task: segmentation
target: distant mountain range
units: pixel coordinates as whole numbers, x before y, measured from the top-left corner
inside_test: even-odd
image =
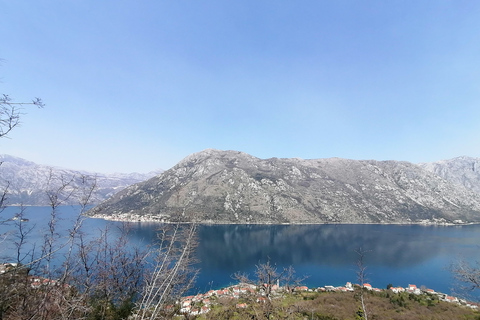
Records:
[[[107,174],[66,169],[37,164],[20,158],[8,155],[0,155],[0,190],[3,192],[8,187],[7,201],[8,205],[30,205],[41,206],[50,204],[49,194],[57,193],[60,197],[61,204],[65,205],[78,204],[85,195],[85,191],[95,183],[95,189],[91,199],[92,203],[97,204],[112,196],[117,192],[130,185],[149,179],[162,172],[162,170],[151,172],[145,174],[133,173],[123,173]],[[62,184],[68,184],[61,193],[59,191]]]
[[[463,157],[431,163],[416,164],[400,161],[353,160],[336,158],[308,160],[298,159],[260,159],[239,151],[223,151],[209,149],[189,156],[170,169],[148,180],[128,187],[93,209],[89,214],[107,219],[126,220],[149,220],[170,222],[179,221],[184,222],[195,221],[203,223],[447,223],[480,222],[480,175],[478,169],[480,159]]]

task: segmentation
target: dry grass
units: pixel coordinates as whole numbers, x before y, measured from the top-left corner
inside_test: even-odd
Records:
[[[324,320],[364,319],[357,315],[360,307],[360,303],[357,293],[329,292],[327,293],[305,293],[295,294],[273,299],[266,303],[260,303],[249,297],[244,297],[234,301],[230,300],[221,301],[207,314],[195,318],[198,319],[280,319],[305,320],[309,319]],[[391,292],[384,292],[380,293],[366,292],[365,297],[367,311],[369,320],[389,319],[394,320],[414,319],[437,320],[452,320],[456,319],[471,320],[480,320],[480,313],[464,306],[440,301],[435,297],[426,295],[418,296],[406,294],[395,294]],[[248,308],[236,308],[236,303],[247,302]]]

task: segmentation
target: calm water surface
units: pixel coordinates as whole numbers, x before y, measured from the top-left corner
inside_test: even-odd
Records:
[[[309,286],[342,285],[347,281],[356,282],[356,270],[355,263],[359,257],[354,251],[360,247],[368,251],[365,259],[369,281],[374,287],[384,288],[390,283],[396,286],[405,286],[409,284],[424,285],[435,290],[450,293],[455,284],[448,269],[450,265],[459,259],[473,261],[480,256],[480,225],[458,226],[379,225],[205,225],[199,227],[198,266],[201,270],[197,285],[196,291],[201,292],[222,287],[233,283],[232,274],[239,271],[254,274],[255,264],[266,262],[268,258],[280,268],[293,265],[299,276],[308,274],[305,284]],[[26,224],[42,231],[30,235],[30,242],[40,241],[45,233],[45,222],[49,213],[49,208],[41,207],[29,207],[26,214],[30,221]],[[132,245],[143,245],[152,243],[158,225],[150,223],[130,223],[132,230],[130,241]],[[84,224],[84,230],[94,236],[107,225],[120,225],[120,222],[109,222],[99,219],[87,219]],[[71,224],[71,220],[77,210],[72,207],[64,207],[61,222],[66,231]],[[0,244],[0,254],[7,261],[12,249],[7,240]],[[9,208],[2,216],[12,214],[19,209]],[[1,226],[0,231],[4,231],[9,227]]]

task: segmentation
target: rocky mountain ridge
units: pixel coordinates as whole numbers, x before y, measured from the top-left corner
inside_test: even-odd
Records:
[[[458,185],[461,185],[477,193],[480,193],[480,158],[476,158],[464,156],[460,156],[452,159],[428,163],[421,163],[418,165],[429,171],[430,171],[443,178]]]
[[[234,223],[453,223],[480,222],[480,195],[473,190],[443,178],[434,171],[413,163],[396,161],[354,160],[336,158],[307,160],[301,159],[260,159],[239,151],[224,151],[209,149],[188,156],[172,168],[149,180],[128,187],[92,210],[92,216],[118,220],[148,220],[169,222]]]
[[[33,205],[38,206],[49,205],[48,192],[52,192],[59,189],[62,184],[69,183],[64,194],[68,194],[68,198],[61,199],[63,205],[79,204],[80,198],[86,195],[75,191],[86,191],[95,184],[95,189],[91,199],[92,203],[97,204],[105,200],[124,188],[131,185],[148,179],[162,172],[161,170],[152,172],[146,174],[134,173],[122,173],[106,174],[60,168],[37,164],[33,162],[20,158],[8,155],[0,155],[0,191],[8,189],[7,198],[8,205]],[[69,192],[74,192],[70,196]]]

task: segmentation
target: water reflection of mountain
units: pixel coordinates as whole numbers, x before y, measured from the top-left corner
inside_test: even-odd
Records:
[[[396,225],[203,225],[198,227],[200,243],[196,251],[203,269],[230,270],[247,270],[257,263],[266,261],[267,257],[280,265],[313,265],[331,267],[343,267],[353,265],[358,258],[355,250],[360,247],[369,251],[367,264],[371,267],[386,267],[394,269],[419,265],[451,250],[455,253],[459,246],[466,246],[464,238],[478,226],[444,227],[409,225],[404,226]],[[157,225],[153,224],[138,223],[133,225],[131,237],[132,241],[140,241],[150,244],[154,238]]]
[[[264,261],[268,256],[272,261],[288,265],[314,264],[334,266],[354,263],[358,257],[354,251],[360,247],[372,251],[368,258],[368,264],[373,265],[382,265],[392,267],[400,267],[404,265],[414,265],[429,259],[439,251],[439,245],[429,233],[423,233],[421,227],[415,231],[415,235],[410,234],[409,230],[400,226],[350,225],[303,225],[281,226],[237,225],[224,225],[220,226],[202,226],[199,231],[201,243],[198,249],[198,255],[203,264],[209,267],[242,269],[256,261]]]

